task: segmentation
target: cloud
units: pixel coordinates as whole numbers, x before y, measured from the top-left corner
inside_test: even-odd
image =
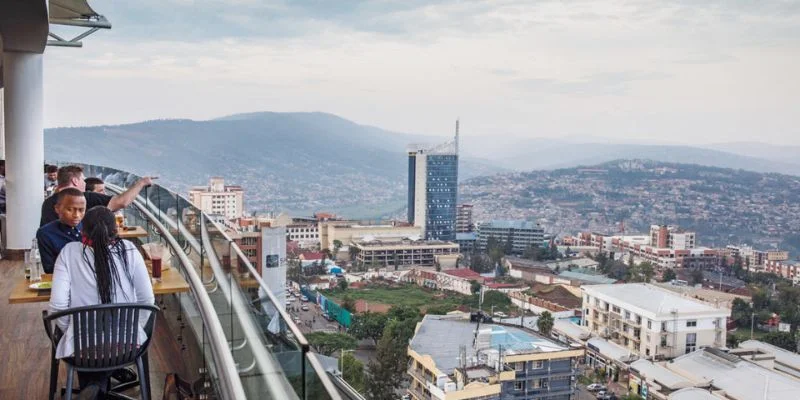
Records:
[[[551,94],[566,95],[590,95],[594,96],[607,95],[623,95],[627,93],[633,83],[641,81],[660,80],[668,79],[672,76],[666,73],[653,71],[622,71],[620,72],[607,72],[588,75],[575,80],[543,79],[539,78],[529,79],[518,79],[511,82],[513,86],[527,91]]]

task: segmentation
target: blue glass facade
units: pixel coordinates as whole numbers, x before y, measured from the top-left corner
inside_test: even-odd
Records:
[[[427,159],[426,196],[426,240],[439,240],[454,241],[456,237],[456,226],[458,178],[458,155],[446,155],[428,154]]]
[[[415,199],[416,177],[416,155],[410,152],[408,162],[408,222],[414,225],[415,215]]]

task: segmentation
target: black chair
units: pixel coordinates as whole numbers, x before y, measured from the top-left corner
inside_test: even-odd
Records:
[[[66,399],[71,400],[73,392],[73,372],[100,372],[116,370],[133,364],[137,366],[141,398],[145,400],[151,399],[147,351],[153,335],[156,314],[160,309],[153,305],[118,303],[116,304],[102,304],[70,309],[48,315],[47,310],[43,311],[43,318],[45,329],[52,346],[50,389],[49,399],[53,400],[56,390],[59,360],[55,358],[56,348],[63,335],[59,328],[53,326],[56,319],[63,317],[72,317],[73,337],[74,356],[62,359],[67,366]],[[147,339],[139,346],[138,339],[140,315],[144,312],[150,312],[144,327]],[[109,398],[129,398],[116,392],[137,385],[127,383],[110,388]]]

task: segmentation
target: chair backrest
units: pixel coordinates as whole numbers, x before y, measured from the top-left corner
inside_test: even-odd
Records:
[[[156,314],[160,309],[153,305],[119,303],[115,304],[102,304],[70,309],[48,315],[44,310],[43,315],[46,331],[56,347],[60,335],[53,335],[52,322],[59,318],[69,316],[72,320],[74,356],[70,362],[75,368],[86,369],[109,370],[129,364],[135,361],[137,357],[146,351],[151,338]],[[138,342],[139,323],[142,318],[147,318],[144,328],[147,338],[140,346]]]

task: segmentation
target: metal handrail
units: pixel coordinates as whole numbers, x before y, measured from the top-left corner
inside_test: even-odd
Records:
[[[242,399],[246,398],[242,383],[238,374],[232,374],[237,368],[231,353],[222,327],[212,303],[199,276],[195,270],[191,261],[183,252],[176,251],[177,256],[184,267],[183,270],[192,290],[206,330],[210,336],[209,344],[217,367],[217,375],[219,379],[223,398],[230,399]],[[178,242],[169,232],[167,228],[142,204],[136,199],[133,204],[150,220],[161,233],[163,238],[175,249],[180,249]],[[106,184],[110,188],[116,185]]]
[[[223,284],[219,286],[223,295],[230,303],[234,312],[240,316],[239,323],[246,340],[250,345],[255,363],[259,368],[266,387],[271,393],[271,398],[280,399],[287,398],[290,394],[295,394],[289,383],[287,379],[273,380],[277,376],[282,376],[283,369],[270,357],[265,346],[260,346],[261,341],[258,337],[258,330],[252,319],[248,317],[247,307],[241,297],[232,293],[229,287]],[[206,215],[202,213],[200,222],[201,240],[207,254],[209,263],[214,275],[224,276],[224,272],[209,237],[205,222]],[[274,372],[279,370],[281,373]]]

